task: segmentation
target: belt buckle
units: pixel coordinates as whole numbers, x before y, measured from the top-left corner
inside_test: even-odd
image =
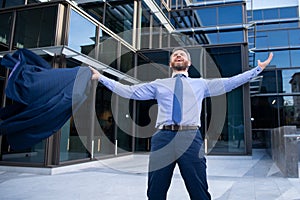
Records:
[[[181,130],[181,126],[180,125],[172,124],[171,126],[171,130],[174,131]]]

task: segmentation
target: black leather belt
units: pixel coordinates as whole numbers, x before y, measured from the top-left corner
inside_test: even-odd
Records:
[[[196,130],[200,128],[197,126],[189,126],[173,125],[163,125],[158,127],[160,128],[158,129],[165,130],[177,131],[182,130]]]

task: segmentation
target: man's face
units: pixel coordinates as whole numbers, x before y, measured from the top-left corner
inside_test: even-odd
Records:
[[[180,71],[184,71],[189,67],[191,63],[188,59],[188,58],[187,54],[183,51],[181,50],[177,50],[171,55],[170,62],[170,66],[173,70]]]

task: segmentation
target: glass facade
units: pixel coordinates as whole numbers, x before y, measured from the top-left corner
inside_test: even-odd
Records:
[[[17,12],[15,30],[13,44],[13,49],[20,48],[30,48],[50,46],[54,45],[56,25],[57,10],[57,6],[47,7],[38,9],[34,9],[24,10]]]
[[[9,13],[4,13],[0,15],[0,49],[1,51],[5,51],[9,50],[9,46],[11,37],[11,32],[13,17],[13,13],[11,12],[7,12]]]
[[[14,1],[0,0],[0,53],[15,50],[19,48],[42,49],[41,55],[55,68],[97,64],[105,66],[104,74],[118,81],[129,84],[163,78],[170,76],[169,59],[171,48],[179,46],[185,46],[192,56],[192,65],[188,71],[192,78],[212,78],[233,76],[255,66],[258,59],[264,60],[271,50],[275,55],[270,66],[258,77],[250,83],[240,87],[225,95],[204,100],[201,118],[202,125],[201,130],[206,139],[206,154],[233,154],[240,155],[251,154],[252,147],[265,147],[265,134],[275,127],[287,125],[296,125],[299,129],[300,113],[299,103],[300,93],[299,78],[300,64],[299,60],[300,52],[299,37],[298,6],[267,9],[246,10],[246,1],[235,0],[221,1],[192,1],[178,0],[166,1],[155,0],[156,6],[146,1],[137,0],[113,1],[86,1],[75,6],[65,1],[51,1],[44,3],[37,1]],[[154,126],[157,109],[156,101],[136,101],[124,99],[117,96],[100,84],[97,85],[94,105],[85,108],[96,115],[89,114],[80,117],[87,123],[77,125],[75,120],[76,116],[72,116],[58,132],[31,148],[23,151],[11,150],[5,136],[0,136],[1,147],[0,156],[0,164],[5,163],[26,164],[42,166],[50,166],[113,156],[136,151],[149,151],[151,137],[155,130]],[[15,103],[5,96],[5,84],[9,73],[1,66],[0,77],[1,106]],[[55,56],[48,52],[52,49],[66,47],[68,51],[55,51]]]
[[[272,50],[274,56],[271,65],[262,74],[258,81],[251,83],[251,87],[255,88],[252,92],[251,99],[253,138],[253,146],[266,147],[266,134],[273,128],[281,126],[292,125],[300,127],[298,116],[299,116],[298,101],[300,94],[297,89],[298,81],[297,77],[300,70],[300,66],[297,57],[299,53],[299,24],[297,19],[299,16],[298,10],[300,6],[292,6],[290,7],[259,9],[248,12],[249,20],[256,23],[255,31],[249,31],[249,33],[256,35],[255,40],[252,40],[253,46],[249,57],[254,57],[253,61],[265,59]]]
[[[96,33],[97,28],[96,25],[91,22],[83,17],[77,12],[71,9],[69,30],[68,39],[68,46],[75,50],[75,51],[88,55],[93,58],[94,58],[95,45],[96,41],[95,42],[97,31]]]

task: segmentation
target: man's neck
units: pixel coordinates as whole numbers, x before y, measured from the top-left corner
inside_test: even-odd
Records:
[[[172,77],[173,77],[177,74],[184,74],[187,78],[188,76],[188,71],[173,71],[172,73]]]

